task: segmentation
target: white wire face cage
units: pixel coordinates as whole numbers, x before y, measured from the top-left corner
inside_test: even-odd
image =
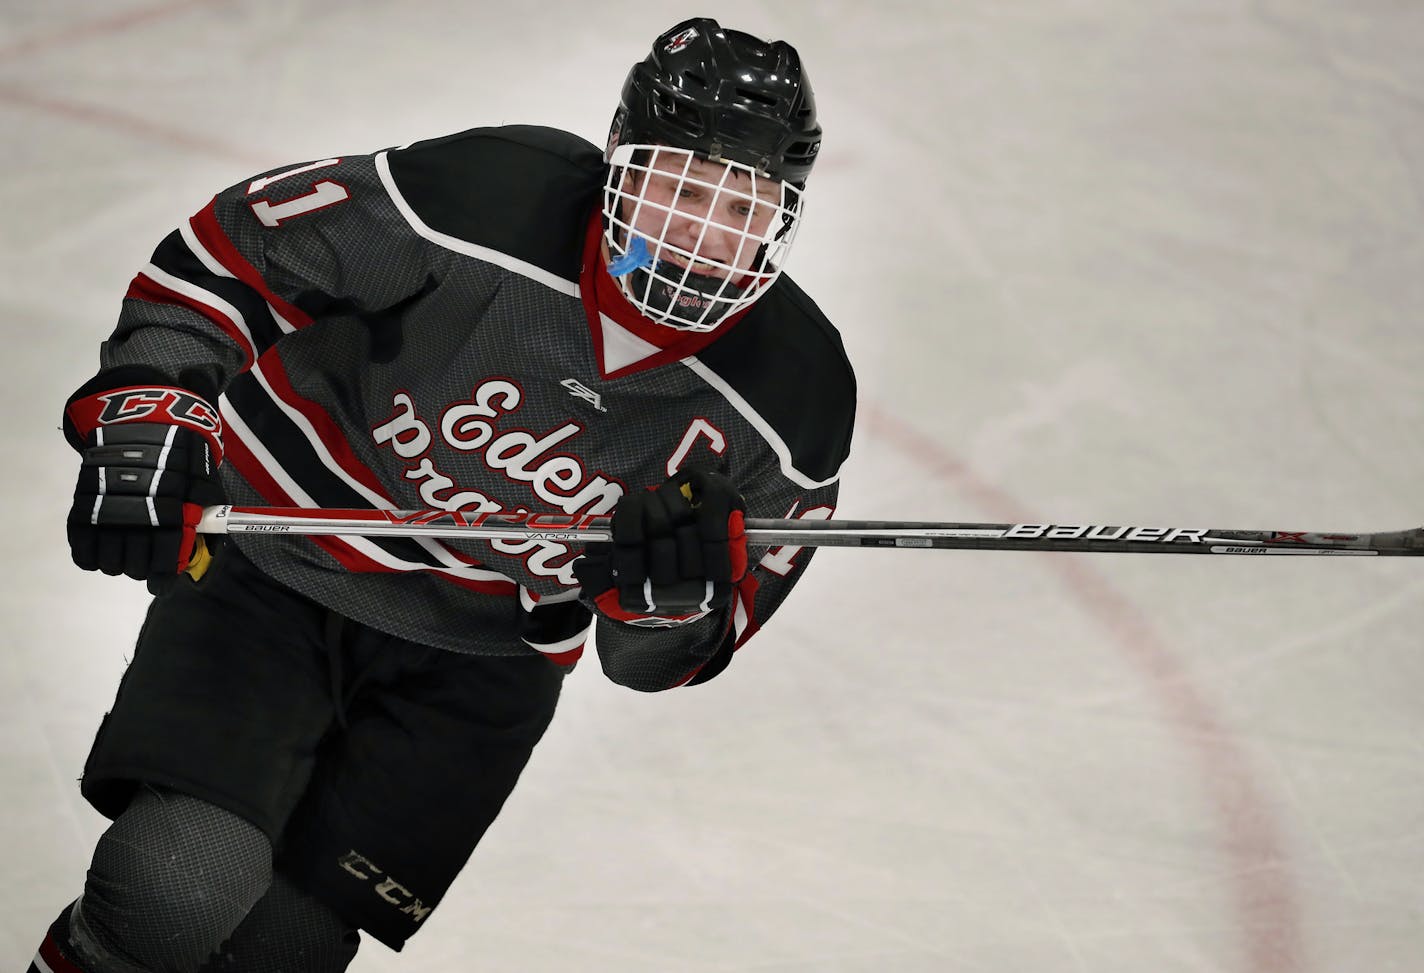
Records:
[[[610,257],[608,268],[626,298],[647,319],[680,330],[702,332],[714,330],[728,316],[752,304],[779,276],[799,225],[803,195],[800,190],[744,164],[722,160],[713,163],[689,150],[650,144],[624,144],[613,148],[603,202],[604,234]]]

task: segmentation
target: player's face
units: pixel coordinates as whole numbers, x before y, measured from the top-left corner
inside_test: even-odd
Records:
[[[628,176],[636,182],[646,179],[646,185],[638,185],[643,201],[632,216],[634,232],[649,240],[660,241],[696,257],[692,259],[664,249],[657,257],[678,266],[691,265],[693,272],[719,277],[752,269],[758,250],[773,225],[782,196],[780,183],[768,177],[757,177],[724,163],[715,163],[680,152],[655,152],[646,173],[631,172]]]

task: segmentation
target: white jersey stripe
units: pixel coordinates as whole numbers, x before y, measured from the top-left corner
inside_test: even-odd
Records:
[[[296,331],[298,328],[289,321],[269,302],[265,302],[268,310],[274,321],[282,332],[289,334]]]
[[[519,593],[521,608],[527,612],[532,612],[537,606],[577,601],[581,595],[581,588],[575,588],[546,595],[540,595],[521,585]]]
[[[279,396],[271,384],[262,366],[259,362],[250,371],[273,403],[300,430],[323,465],[375,508],[393,509],[392,505],[382,496],[348,474],[333,457],[313,425],[304,414]]]
[[[555,643],[538,643],[525,638],[520,639],[528,646],[546,655],[556,655],[571,651],[588,641],[589,629],[593,626],[591,621],[589,626],[582,631],[568,638]]]
[[[316,503],[281,466],[236,412],[230,401],[224,394],[219,403],[222,416],[229,431],[247,448],[262,467],[292,499],[302,506],[315,507]],[[461,566],[437,567],[397,557],[366,538],[351,536],[332,536],[331,540],[348,546],[370,560],[396,571],[432,571],[467,580],[516,583],[510,578],[497,572]]]
[[[190,250],[209,272],[215,275],[231,279],[237,279],[235,275],[219,262],[199,240],[189,219],[180,225],[179,232]],[[278,312],[270,303],[265,303],[273,320],[283,333],[292,333],[297,329]]]
[[[246,355],[254,360],[257,356],[255,344],[249,327],[242,313],[233,305],[215,294],[188,281],[168,273],[149,262],[139,273],[168,289],[210,308],[229,320],[241,337]]]
[[[253,366],[252,373],[274,404],[297,426],[318,458],[326,468],[377,509],[396,509],[395,505],[350,475],[333,457],[322,439],[305,415],[282,399],[271,385],[260,364]],[[462,577],[482,577],[482,575],[469,573],[477,569],[470,568],[445,546],[430,538],[414,538],[412,539],[445,566],[459,570]],[[505,575],[489,572],[489,580],[507,580]]]
[[[753,407],[715,372],[695,357],[682,358],[681,363],[693,371],[706,382],[721,393],[726,400],[760,433],[779,459],[781,470],[788,479],[805,488],[817,488],[835,483],[839,478],[839,473],[825,480],[816,481],[794,467],[790,449],[767,420],[757,413]]]
[[[200,261],[209,272],[217,276],[236,279],[235,275],[220,263],[203,245],[198,238],[189,220],[180,224],[179,231],[182,238],[196,258]]]

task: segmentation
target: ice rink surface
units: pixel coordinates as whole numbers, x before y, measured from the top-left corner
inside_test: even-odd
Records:
[[[861,419],[838,514],[847,517],[1377,531],[1424,522],[1424,320],[1424,6],[1410,0],[991,0],[684,5],[291,0],[84,4],[2,2],[0,111],[7,161],[3,200],[4,649],[0,654],[0,968],[22,969],[56,911],[77,893],[102,819],[81,800],[74,781],[128,655],[146,599],[141,584],[81,573],[69,564],[62,528],[76,462],[56,430],[63,398],[91,373],[129,281],[159,240],[221,188],[277,166],[508,121],[560,125],[601,144],[625,72],[659,31],[693,13],[798,44],[813,82],[827,137],[790,271],[840,327],[861,379]],[[504,812],[445,901],[400,957],[368,941],[354,971],[686,973],[1413,973],[1424,966],[1424,562],[1404,559],[1277,559],[827,550],[777,619],[710,685],[648,697],[610,685],[589,659],[569,678],[560,715]]]

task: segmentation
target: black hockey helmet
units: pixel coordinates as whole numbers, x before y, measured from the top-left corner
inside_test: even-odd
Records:
[[[723,28],[712,18],[696,18],[682,22],[657,38],[648,57],[633,67],[627,77],[609,136],[608,153],[618,144],[663,144],[689,149],[713,161],[738,161],[784,182],[803,187],[817,157],[822,136],[811,88],[796,50],[784,41],[767,42],[747,33]]]

